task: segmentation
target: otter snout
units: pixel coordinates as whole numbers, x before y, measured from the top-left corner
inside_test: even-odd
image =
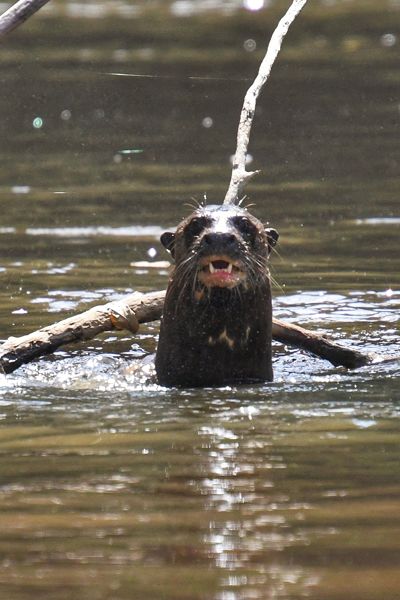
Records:
[[[198,281],[203,285],[209,288],[215,287],[234,288],[245,280],[246,275],[243,269],[243,264],[240,258],[240,243],[235,233],[225,232],[205,231],[199,241],[198,258]]]
[[[204,234],[201,240],[199,249],[202,254],[236,254],[239,250],[239,246],[237,236],[232,233],[209,232]]]

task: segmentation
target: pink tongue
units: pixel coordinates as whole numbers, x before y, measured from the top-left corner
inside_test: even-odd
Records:
[[[228,279],[228,281],[231,277],[231,272],[230,274],[227,270],[221,269],[217,269],[213,272],[215,273],[210,273],[210,276],[216,280],[224,280]]]
[[[213,261],[212,264],[215,269],[227,269],[229,265],[229,263],[225,261],[221,260],[215,260],[217,261]]]

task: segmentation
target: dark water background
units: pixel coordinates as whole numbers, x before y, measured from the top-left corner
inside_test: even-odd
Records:
[[[393,600],[400,598],[400,479],[399,374],[398,361],[348,372],[276,344],[273,385],[206,390],[164,390],[140,377],[124,377],[120,365],[155,348],[158,324],[154,322],[133,339],[124,334],[111,335],[25,367],[0,382],[0,598],[7,600],[54,599],[239,600],[268,599]],[[241,103],[274,26],[287,3],[270,1],[260,12],[243,9],[240,1],[182,2],[53,2],[0,43],[0,311],[1,338],[19,335],[133,290],[163,289],[168,281],[166,268],[135,266],[138,261],[167,260],[158,242],[159,233],[187,214],[190,198],[221,202],[227,186]],[[399,208],[400,122],[400,5],[398,1],[313,1],[292,27],[257,110],[251,141],[252,166],[264,171],[247,189],[256,214],[281,232],[280,244],[272,263],[276,316],[319,330],[362,349],[393,355],[400,352],[398,317],[400,298]]]

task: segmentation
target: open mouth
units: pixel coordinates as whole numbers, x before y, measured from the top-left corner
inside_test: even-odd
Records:
[[[202,258],[199,263],[198,280],[204,285],[208,287],[234,287],[243,281],[245,274],[241,267],[241,263],[226,256],[214,256],[216,255]]]

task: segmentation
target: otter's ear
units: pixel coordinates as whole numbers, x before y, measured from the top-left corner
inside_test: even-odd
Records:
[[[269,250],[270,253],[272,249],[274,247],[275,247],[279,238],[279,234],[275,229],[269,228],[264,230],[265,231],[267,235]]]
[[[162,244],[171,255],[174,258],[175,251],[174,250],[175,234],[171,232],[165,232],[161,235],[160,240]]]

